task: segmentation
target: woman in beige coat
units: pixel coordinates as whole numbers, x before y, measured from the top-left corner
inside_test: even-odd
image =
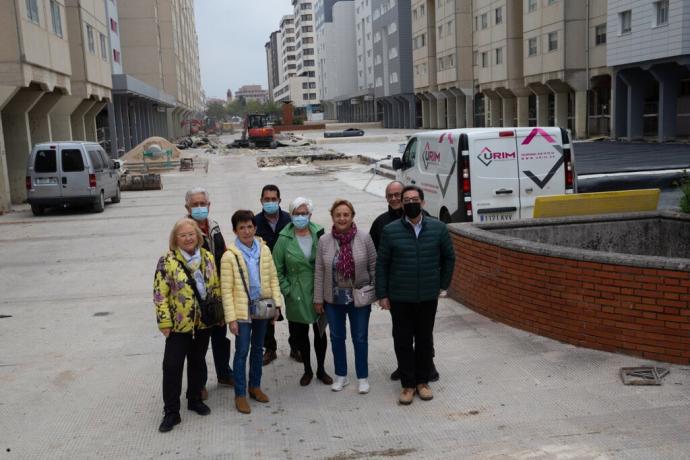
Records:
[[[259,238],[255,238],[256,228],[254,221],[254,215],[251,211],[241,210],[234,213],[231,219],[233,230],[237,237],[235,243],[230,245],[221,260],[221,288],[225,318],[231,331],[236,337],[236,342],[233,369],[235,385],[235,404],[238,411],[247,414],[251,412],[247,399],[246,370],[247,355],[250,355],[249,384],[248,393],[251,398],[263,403],[269,402],[269,398],[260,388],[262,372],[262,356],[264,339],[268,322],[274,319],[256,319],[251,317],[251,310],[255,309],[258,301],[264,299],[272,299],[278,307],[275,316],[280,316],[281,296],[277,274],[271,253],[267,245]]]
[[[356,211],[348,200],[336,200],[330,210],[333,223],[332,231],[319,240],[315,271],[314,296],[314,308],[319,313],[326,311],[330,332],[336,377],[331,387],[333,391],[341,391],[349,382],[347,376],[347,362],[345,345],[346,333],[346,318],[349,318],[351,332],[355,355],[355,364],[359,394],[369,393],[368,370],[368,325],[372,305],[355,306],[354,292],[355,288],[359,290],[368,286],[373,288],[375,276],[376,250],[372,240],[368,233],[359,231],[353,220]]]

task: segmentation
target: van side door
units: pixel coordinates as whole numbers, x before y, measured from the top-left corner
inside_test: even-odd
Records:
[[[417,138],[411,138],[406,147],[402,157],[402,168],[400,178],[401,182],[407,185],[416,183],[418,179],[415,168],[416,160],[416,152]]]
[[[84,197],[91,196],[91,190],[89,186],[89,170],[87,161],[81,148],[77,147],[66,146],[60,148],[60,182],[62,189],[62,195],[64,198],[73,197]]]
[[[519,218],[520,200],[519,177],[516,140],[513,129],[485,130],[468,135],[470,161],[471,190],[474,216],[474,222],[498,222],[515,220]]]
[[[535,127],[533,128],[516,128],[517,135],[518,157],[520,176],[521,218],[533,218],[534,202],[538,196],[565,194],[565,177],[562,134],[559,127]]]
[[[104,167],[104,179],[107,185],[105,197],[111,197],[115,195],[117,186],[118,178],[116,173],[112,166],[112,161],[106,152],[102,148],[98,148],[99,154]]]

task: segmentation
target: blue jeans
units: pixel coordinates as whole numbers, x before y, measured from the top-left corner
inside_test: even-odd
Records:
[[[263,345],[266,331],[269,320],[266,319],[262,320],[253,319],[250,323],[238,322],[238,334],[236,337],[235,352],[233,364],[233,374],[235,383],[234,387],[236,396],[246,396],[247,392],[246,371],[246,363],[248,353],[250,358],[249,377],[249,387],[254,388],[260,387],[262,373],[263,357]]]
[[[357,308],[353,303],[346,305],[337,305],[325,303],[325,309],[329,326],[336,376],[347,376],[347,362],[345,342],[346,336],[346,316],[350,321],[350,328],[354,349],[356,374],[359,379],[368,378],[368,326],[371,309],[370,305]]]

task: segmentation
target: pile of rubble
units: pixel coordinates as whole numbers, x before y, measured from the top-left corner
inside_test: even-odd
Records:
[[[205,153],[215,154],[225,152],[226,146],[220,141],[217,136],[185,136],[177,139],[177,149],[183,150],[193,148],[204,149]]]

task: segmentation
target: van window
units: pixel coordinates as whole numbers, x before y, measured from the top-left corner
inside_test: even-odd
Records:
[[[402,161],[406,169],[415,166],[417,138],[415,138],[410,141],[403,155]]]
[[[103,163],[100,155],[98,151],[96,150],[88,150],[88,154],[93,168],[96,172],[99,172],[103,170]]]
[[[81,150],[75,149],[66,149],[62,151],[62,172],[73,172],[84,171],[84,164]]]
[[[102,160],[104,169],[108,170],[112,169],[112,162],[107,154],[103,150],[99,149],[98,151]]]
[[[53,173],[57,172],[56,150],[42,150],[36,152],[34,163],[34,172],[39,173]]]

